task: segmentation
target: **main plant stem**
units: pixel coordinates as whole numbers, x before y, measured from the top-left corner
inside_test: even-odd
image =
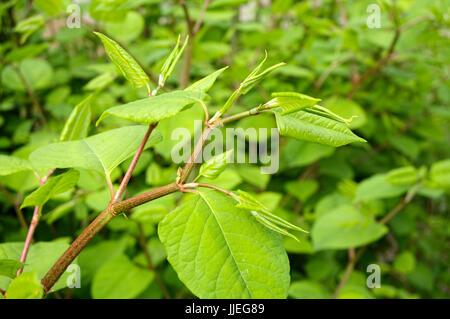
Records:
[[[161,197],[178,191],[178,186],[174,183],[172,183],[131,198],[118,203],[112,204],[99,215],[95,219],[76,239],[47,273],[41,282],[44,288],[45,293],[49,292],[51,288],[58,280],[70,264],[99,231],[112,219],[116,216],[132,208]]]

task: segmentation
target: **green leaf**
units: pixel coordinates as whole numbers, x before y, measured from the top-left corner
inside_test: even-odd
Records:
[[[432,181],[433,182],[439,187],[446,188],[450,188],[450,159],[447,159],[442,161],[436,162],[431,166],[430,171],[430,177]]]
[[[314,193],[316,193],[319,187],[319,183],[315,180],[303,180],[299,181],[292,181],[285,183],[285,188],[287,192],[295,197],[304,203],[307,199],[311,197]]]
[[[274,98],[265,104],[264,103],[264,107],[269,108],[281,107],[281,115],[285,115],[305,108],[313,106],[321,100],[319,99],[313,98],[309,96],[299,93],[293,92],[275,92],[271,94]]]
[[[0,259],[0,276],[5,276],[13,279],[16,277],[18,270],[24,265],[20,261],[12,259]]]
[[[30,36],[35,32],[45,25],[45,20],[43,16],[39,14],[40,15],[35,15],[21,21],[14,27],[14,31],[22,34],[20,40],[20,44],[24,44],[29,37]]]
[[[220,175],[224,171],[228,164],[232,155],[234,150],[232,149],[225,152],[215,156],[207,161],[201,165],[199,172],[199,176],[203,176],[210,179],[214,179]]]
[[[218,77],[229,67],[227,66],[225,67],[220,69],[197,81],[195,82],[185,89],[185,91],[190,91],[199,90],[203,92],[207,92],[213,85]]]
[[[413,271],[416,265],[416,262],[414,254],[409,251],[405,251],[398,255],[394,261],[393,266],[396,271],[402,274],[407,274]]]
[[[112,22],[106,23],[105,28],[106,33],[110,35],[119,41],[126,44],[138,38],[144,29],[145,21],[142,15],[135,11],[131,11],[126,14],[125,20],[118,22]]]
[[[398,168],[392,170],[387,173],[387,178],[386,176],[387,181],[393,185],[399,185],[397,186],[406,185],[410,185],[416,183],[418,179],[418,172],[416,168],[412,166],[407,166],[405,167]]]
[[[99,75],[92,79],[85,85],[83,87],[84,90],[101,90],[103,89],[111,83],[116,77],[116,75],[112,73],[108,72]]]
[[[90,101],[93,95],[89,95],[77,105],[71,113],[65,124],[60,136],[60,140],[61,142],[81,139],[87,136],[89,126],[91,118],[91,110]]]
[[[25,91],[26,89],[21,75],[32,89],[37,90],[47,88],[51,82],[53,77],[53,70],[51,65],[47,61],[34,58],[32,59],[27,59],[22,61],[19,66],[20,76],[12,66],[7,66],[2,70],[1,79],[4,86],[12,90]]]
[[[203,93],[197,90],[195,91],[174,91],[156,96],[151,98],[140,99],[126,104],[113,107],[105,111],[100,117],[97,122],[97,125],[105,118],[110,115],[120,118],[136,122],[149,124],[157,122],[164,119],[172,117],[185,108],[196,102],[203,97]]]
[[[317,115],[301,111],[300,111],[286,115],[282,115],[277,112],[275,112],[277,124],[281,135],[285,135],[293,137],[297,139],[309,141],[337,147],[354,142],[365,142],[365,140],[359,137],[343,124],[333,120]]]
[[[300,281],[296,281],[291,284],[289,291],[289,296],[290,296],[296,299],[325,299],[329,297],[324,287],[320,284],[314,281],[308,280],[302,280]]]
[[[289,282],[289,265],[286,253],[279,235],[268,230],[254,220],[247,210],[240,209],[235,207],[235,200],[224,194],[213,191],[201,191],[189,201],[178,207],[161,221],[158,229],[160,238],[166,249],[169,261],[177,272],[179,277],[194,294],[201,298],[286,298]]]
[[[95,274],[100,270],[103,265],[113,258],[117,256],[122,255],[125,251],[130,242],[130,238],[126,236],[121,236],[120,239],[114,240],[103,240],[96,244],[90,245],[83,249],[78,258],[78,262],[81,270],[81,279],[82,283],[87,284],[91,282]]]
[[[30,170],[32,169],[31,165],[28,160],[12,156],[4,155],[0,155],[0,176],[10,175],[11,174],[26,170]]]
[[[37,275],[37,271],[35,271],[22,274],[13,280],[8,287],[6,295],[6,299],[40,299],[44,296],[43,288]]]
[[[98,32],[94,32],[102,41],[106,52],[110,58],[116,66],[121,72],[127,80],[131,83],[133,87],[138,88],[144,86],[149,87],[149,82],[150,82],[148,77],[141,67],[130,54],[117,43],[111,39],[104,35]]]
[[[37,270],[38,278],[42,279],[51,267],[66,250],[69,246],[69,244],[63,240],[58,240],[50,242],[38,242],[31,245],[28,253],[26,262],[24,266],[24,273]],[[9,259],[20,260],[21,253],[24,246],[24,242],[9,242],[0,244],[0,259]],[[70,273],[65,272],[51,290],[58,290],[66,287],[66,281]],[[73,263],[77,263],[75,260]]]
[[[179,35],[178,40],[176,45],[174,48],[166,59],[160,71],[160,77],[158,85],[160,87],[164,86],[165,82],[172,72],[177,63],[185,49],[189,40],[189,36],[186,36],[184,43],[180,49],[180,42],[181,38]]]
[[[109,1],[101,0],[93,0],[89,6],[89,13],[91,17],[97,20],[112,22],[119,22],[123,20],[126,16],[129,9],[127,8],[126,3],[129,0],[107,0]]]
[[[61,12],[62,6],[63,8],[63,4],[62,0],[34,0],[34,4],[40,9],[50,16],[54,16]]]
[[[52,197],[55,195],[63,193],[71,189],[75,186],[77,182],[79,177],[79,171],[72,169],[67,172],[59,175],[50,177],[45,183],[32,193],[25,198],[20,208],[31,206],[38,206],[42,209],[43,205]]]
[[[344,205],[321,217],[314,223],[312,230],[312,238],[315,251],[329,249],[344,249],[358,247],[375,241],[387,233],[388,230],[386,226],[374,221],[372,217],[363,215],[351,205]]]
[[[394,185],[387,181],[387,174],[378,174],[370,177],[360,182],[356,191],[354,200],[355,202],[372,200],[375,199],[391,198],[399,196],[403,194],[407,191],[409,187],[404,185]]]
[[[141,268],[132,263],[126,255],[122,254],[112,258],[99,269],[94,276],[91,288],[92,296],[97,299],[130,299],[135,298],[147,288],[154,279],[154,273],[150,270]]]
[[[52,168],[67,168],[76,167],[90,169],[109,175],[113,169],[130,156],[135,153],[147,131],[148,127],[144,126],[129,126],[111,130],[80,140],[50,144],[39,148],[30,154],[30,160],[33,166],[44,170]],[[146,145],[148,147],[154,145],[162,140],[160,133],[154,129]]]

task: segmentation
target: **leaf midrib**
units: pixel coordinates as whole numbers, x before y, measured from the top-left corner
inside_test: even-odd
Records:
[[[208,199],[200,192],[199,193],[200,195],[205,202],[208,206],[212,213],[221,231],[223,237],[225,241],[227,247],[239,273],[241,278],[245,285],[245,287],[248,292],[250,296],[250,298],[253,298],[252,294],[248,286],[247,282],[242,274],[241,270],[234,256],[223,229],[221,223],[220,223],[215,211],[214,210]]]

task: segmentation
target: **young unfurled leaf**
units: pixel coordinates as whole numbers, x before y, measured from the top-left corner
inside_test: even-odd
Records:
[[[36,190],[27,196],[22,203],[21,208],[31,206],[38,206],[41,208],[49,199],[55,195],[66,192],[71,189],[75,186],[77,182],[79,177],[79,171],[72,169],[67,172],[59,175],[50,177],[45,183]]]
[[[0,155],[0,176],[3,176],[26,170],[30,170],[33,168],[32,167],[28,160],[12,156],[4,155]]]
[[[213,179],[219,176],[223,171],[226,167],[233,153],[233,149],[230,150],[225,152],[216,156],[215,156],[206,162],[201,165],[199,172],[199,176],[203,176],[210,179]]]
[[[263,223],[267,227],[284,235],[286,235],[298,240],[295,236],[286,231],[283,227],[294,230],[308,233],[299,227],[288,222],[274,214],[273,214],[261,203],[248,193],[239,189],[237,192],[240,195],[236,195],[235,198],[239,203],[235,205],[238,207],[250,210],[252,214],[258,221]],[[282,230],[282,232],[279,231]]]
[[[103,112],[97,122],[97,125],[105,118],[110,115],[127,120],[148,124],[157,122],[164,119],[172,117],[182,110],[196,102],[204,97],[204,93],[198,90],[194,90],[192,91],[174,91],[156,96],[151,98],[147,98],[131,102],[123,105],[115,106]]]
[[[47,171],[52,168],[66,168],[77,167],[91,169],[109,175],[111,171],[130,156],[135,153],[147,131],[148,127],[137,125],[135,126],[129,126],[111,130],[79,140],[66,142],[55,143],[44,146],[31,153],[29,158],[33,166],[37,169]],[[159,131],[153,130],[146,147],[154,145],[163,139]]]
[[[16,276],[18,271],[23,265],[24,264],[19,261],[14,259],[0,259],[0,276],[5,276],[14,279]]]
[[[98,32],[94,32],[102,41],[106,52],[110,58],[127,80],[131,83],[133,87],[139,88],[145,85],[149,88],[149,82],[150,82],[148,77],[141,67],[130,54],[117,43],[103,34]]]
[[[9,284],[5,298],[8,299],[42,299],[44,292],[36,271],[21,274],[21,275],[16,278]]]
[[[285,115],[305,108],[314,106],[320,99],[313,98],[309,96],[299,93],[293,92],[273,92],[272,95],[273,99],[263,105],[266,108],[271,108],[280,107],[282,111],[281,110],[281,115]]]
[[[158,86],[162,87],[167,79],[171,74],[172,73],[174,68],[181,56],[184,51],[189,40],[189,36],[186,36],[184,43],[180,49],[180,42],[181,38],[179,35],[177,43],[175,47],[166,59],[162,67],[160,72],[160,76]]]
[[[158,227],[159,236],[167,252],[168,259],[183,283],[196,295],[201,298],[286,298],[289,283],[289,265],[286,253],[280,236],[265,229],[260,223],[256,223],[254,219],[246,210],[235,207],[235,200],[224,194],[213,190],[199,191],[192,199],[179,206],[162,220]]]
[[[238,99],[240,95],[243,95],[247,93],[263,79],[267,75],[272,71],[279,67],[285,65],[285,63],[280,63],[272,66],[266,69],[258,74],[258,73],[267,59],[267,51],[265,57],[263,60],[244,80],[240,85],[238,89],[234,91],[232,95],[228,99],[221,109],[218,112],[216,117],[226,113],[230,109],[234,102]]]
[[[267,53],[266,51],[265,56],[265,57],[261,63],[253,70],[241,84],[239,90],[241,94],[246,94],[267,75],[272,71],[279,67],[280,67],[286,64],[283,62],[279,63],[268,68],[258,74],[258,73],[267,59]]]
[[[416,168],[412,166],[406,166],[389,171],[387,175],[387,181],[393,185],[408,185],[416,183],[418,179],[418,172]]]
[[[321,116],[302,111],[296,112],[285,115],[275,112],[277,124],[281,135],[287,135],[302,140],[310,141],[337,147],[354,142],[367,142],[356,135],[347,127],[343,124],[331,119],[326,118]]]
[[[228,66],[225,67],[220,69],[197,81],[185,89],[185,91],[200,90],[203,92],[207,92],[212,86],[216,80],[228,67]]]
[[[90,100],[93,95],[89,95],[76,106],[70,115],[66,122],[59,139],[61,142],[66,141],[70,141],[85,138],[87,134],[91,118],[91,113]]]

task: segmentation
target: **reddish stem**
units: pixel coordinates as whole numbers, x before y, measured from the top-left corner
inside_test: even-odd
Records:
[[[118,202],[125,191],[127,185],[130,179],[139,159],[151,134],[154,129],[157,125],[159,123],[155,122],[157,123],[150,124],[148,129],[138,149],[135,154],[131,163],[125,175],[113,200],[115,203]]]
[[[20,262],[25,263],[26,259],[33,237],[36,228],[39,222],[40,216],[41,214],[39,206],[35,206],[31,223],[30,224],[27,235],[21,255],[20,260]],[[54,169],[51,169],[45,176],[40,179],[39,184],[43,185],[54,171]],[[23,267],[22,267],[17,271],[17,276],[19,276],[23,271]]]

